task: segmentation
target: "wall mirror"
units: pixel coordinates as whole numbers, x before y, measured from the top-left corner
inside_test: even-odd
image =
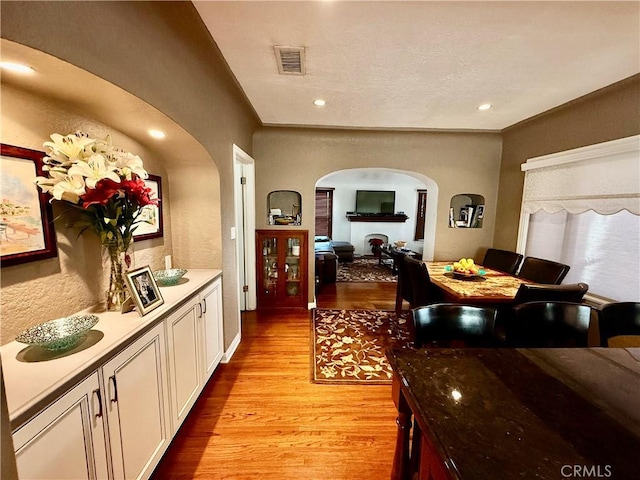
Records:
[[[267,199],[267,212],[269,225],[301,225],[301,195],[299,192],[287,190],[277,190],[269,193]]]
[[[466,194],[458,194],[452,197],[450,202],[449,219],[449,228],[482,228],[482,224],[484,215],[485,201],[484,196],[477,194],[464,193]]]

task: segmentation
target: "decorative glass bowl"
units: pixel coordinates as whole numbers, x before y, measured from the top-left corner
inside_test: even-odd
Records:
[[[53,351],[58,351],[72,348],[78,344],[85,336],[88,331],[99,322],[99,318],[95,315],[75,315],[67,317],[61,318],[45,322],[41,324],[28,328],[16,337],[16,341],[33,346],[38,346]]]
[[[187,271],[186,269],[168,269],[166,270],[160,270],[152,272],[154,278],[159,286],[169,286],[176,285],[180,279],[184,276]]]

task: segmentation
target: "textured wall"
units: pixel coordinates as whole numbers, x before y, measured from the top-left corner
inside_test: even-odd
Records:
[[[202,145],[215,163],[192,168],[192,152],[186,149],[181,156],[165,163],[170,182],[176,181],[179,197],[186,193],[192,204],[180,207],[179,218],[173,220],[180,232],[173,243],[178,257],[175,262],[197,261],[197,265],[223,269],[224,335],[226,348],[238,333],[239,325],[235,246],[228,233],[235,222],[233,203],[233,143],[251,155],[251,135],[258,125],[258,121],[191,2],[41,2],[0,2],[3,37],[48,53],[95,74],[133,94],[158,109],[177,123]],[[197,175],[191,181],[177,181],[185,164],[190,166],[184,173]],[[193,188],[205,184],[206,189]]]
[[[56,238],[59,255],[55,258],[2,268],[1,283],[2,321],[0,331],[0,343],[4,344],[12,340],[21,330],[38,323],[74,313],[104,300],[108,272],[103,267],[101,247],[97,237],[88,232],[77,238],[77,231],[66,228],[62,219],[56,223]],[[114,145],[137,154],[142,158],[148,171],[166,178],[166,173],[156,153],[152,154],[141,145],[110,127],[71,110],[63,103],[52,101],[3,84],[1,101],[2,117],[0,140],[4,143],[43,151],[42,143],[48,140],[51,133],[66,133],[81,130],[100,137],[111,134]],[[133,242],[134,266],[150,265],[154,268],[162,268],[164,256],[171,253],[171,214],[169,189],[163,190],[164,208],[164,239]],[[54,218],[62,213],[61,205],[54,204]]]
[[[437,202],[434,258],[448,260],[465,256],[477,256],[479,251],[492,245],[501,151],[501,135],[492,133],[416,132],[394,132],[268,128],[261,128],[254,136],[254,154],[259,160],[256,166],[256,176],[259,180],[256,190],[256,228],[268,228],[266,216],[260,214],[267,211],[266,200],[269,191],[294,188],[302,194],[303,223],[300,228],[314,232],[314,217],[308,213],[314,212],[315,186],[318,179],[333,171],[354,168],[376,167],[416,173],[431,178],[438,186],[438,198],[429,197],[429,202]],[[483,229],[452,229],[447,226],[450,197],[460,193],[476,193],[484,196],[486,207]],[[310,298],[313,298],[313,281],[310,281]]]
[[[635,135],[640,133],[640,74],[632,77],[506,129],[503,133],[503,149],[498,200],[498,212],[494,242],[496,247],[513,250],[516,246],[524,180],[524,174],[519,167],[530,158]]]

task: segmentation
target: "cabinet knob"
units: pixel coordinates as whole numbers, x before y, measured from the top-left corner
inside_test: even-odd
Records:
[[[95,418],[101,418],[103,415],[103,407],[102,402],[101,393],[100,389],[95,389],[93,392],[94,395],[97,396],[98,404],[99,406],[98,413],[95,414]]]
[[[117,385],[115,375],[109,377],[109,381],[112,382],[113,386],[113,395],[111,399],[110,398],[111,403],[116,403],[118,400]]]

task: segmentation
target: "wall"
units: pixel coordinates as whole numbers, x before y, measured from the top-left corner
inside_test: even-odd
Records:
[[[235,254],[235,242],[228,233],[235,223],[233,203],[233,143],[251,155],[251,136],[259,121],[229,71],[227,66],[192,4],[188,2],[1,2],[2,37],[48,53],[95,74],[122,88],[158,109],[182,127],[206,149],[215,165],[191,164],[191,151],[185,150],[181,158],[173,158],[165,165],[171,184],[175,234],[173,247],[176,253],[176,261],[188,268],[202,267],[223,269],[224,333],[226,348],[239,333],[239,319]]]
[[[100,244],[96,236],[87,232],[78,238],[76,230],[64,227],[66,222],[62,219],[56,223],[58,254],[55,258],[2,268],[1,285],[2,293],[1,298],[2,320],[0,331],[0,343],[4,344],[12,340],[22,330],[40,322],[69,315],[103,301],[108,271],[103,267]],[[148,171],[166,178],[166,172],[162,165],[162,158],[122,133],[68,108],[65,103],[52,101],[3,84],[2,89],[2,119],[0,139],[3,143],[43,151],[43,142],[49,140],[49,135],[55,132],[72,132],[81,130],[98,137],[110,134],[114,145],[141,156]],[[133,243],[133,267],[148,265],[155,269],[163,268],[163,257],[171,252],[171,196],[169,188],[163,188],[164,210],[164,240],[147,240]],[[62,214],[63,206],[54,201],[54,218]]]
[[[530,158],[635,135],[640,133],[640,74],[592,93],[560,107],[503,130],[503,146],[497,216],[494,243],[497,248],[515,250],[516,246],[524,179],[524,173],[520,169],[520,165]]]
[[[263,127],[254,134],[254,157],[260,160],[256,165],[256,177],[260,179],[256,188],[256,212],[266,212],[266,197],[270,191],[295,187],[302,195],[303,224],[300,228],[314,232],[314,217],[308,213],[314,211],[316,181],[330,173],[347,168],[390,168],[397,172],[413,172],[432,179],[437,184],[438,195],[428,200],[437,203],[434,258],[438,260],[475,256],[492,244],[500,165],[501,143],[500,135],[496,133],[432,132],[394,132],[281,128]],[[486,198],[484,229],[450,229],[447,224],[450,198],[457,193],[476,193]],[[267,228],[265,215],[258,215],[256,228]],[[310,281],[310,298],[313,298],[313,281]],[[309,255],[310,265],[314,265],[312,250]]]

